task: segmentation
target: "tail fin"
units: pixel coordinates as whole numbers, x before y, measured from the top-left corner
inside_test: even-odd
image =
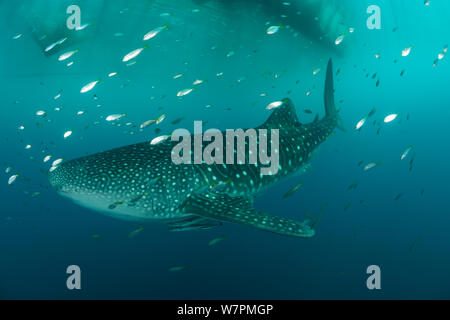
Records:
[[[346,131],[344,127],[341,119],[335,106],[334,95],[333,69],[332,62],[331,58],[330,58],[327,66],[325,86],[324,97],[325,110],[327,116],[335,116],[337,120],[337,127],[342,130]]]

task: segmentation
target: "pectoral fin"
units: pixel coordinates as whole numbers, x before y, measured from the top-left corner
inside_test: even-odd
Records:
[[[184,203],[181,210],[186,213],[193,214],[207,218],[241,224],[282,235],[298,237],[312,237],[315,232],[304,222],[300,222],[286,218],[268,215],[258,211],[253,208],[251,199],[243,197],[233,197],[226,194],[209,192],[205,194],[195,194],[188,198]]]

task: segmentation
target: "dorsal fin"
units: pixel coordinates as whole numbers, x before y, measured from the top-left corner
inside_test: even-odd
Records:
[[[314,121],[315,122],[319,121],[319,114],[316,114]]]
[[[267,120],[263,125],[263,127],[274,127],[278,128],[283,127],[291,127],[300,126],[301,124],[298,119],[294,106],[290,98],[286,98],[282,100],[283,104],[279,107],[273,111],[273,112]]]

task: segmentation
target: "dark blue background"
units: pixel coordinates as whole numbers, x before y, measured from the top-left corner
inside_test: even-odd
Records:
[[[222,35],[210,36],[212,26],[205,26],[202,16],[171,24],[152,11],[146,12],[131,8],[127,14],[118,13],[128,4],[118,0],[93,14],[88,6],[81,6],[82,12],[95,23],[95,36],[67,47],[53,56],[46,57],[31,36],[27,18],[39,6],[51,6],[53,1],[3,1],[0,5],[0,68],[2,165],[14,167],[9,174],[2,173],[0,227],[0,298],[150,298],[154,299],[263,298],[267,299],[356,298],[450,298],[450,283],[448,170],[449,66],[447,56],[433,69],[433,61],[450,40],[446,19],[450,15],[449,4],[444,0],[434,0],[428,8],[421,1],[342,1],[349,25],[355,28],[354,34],[347,36],[340,47],[330,49],[293,35],[286,27],[273,36],[266,35],[265,19],[250,21],[237,17]],[[286,179],[256,199],[257,208],[273,214],[303,219],[307,212],[316,220],[316,236],[308,239],[287,238],[238,225],[226,224],[220,228],[198,232],[170,233],[163,223],[134,223],[112,219],[74,204],[49,189],[45,174],[49,167],[41,161],[47,153],[68,159],[120,146],[154,139],[153,127],[130,136],[125,122],[138,124],[166,113],[168,118],[160,126],[167,133],[179,126],[193,130],[193,120],[209,121],[207,126],[221,129],[258,126],[270,115],[265,105],[288,96],[295,102],[301,122],[311,122],[315,116],[302,112],[306,108],[323,115],[322,97],[325,65],[328,57],[333,57],[336,69],[342,69],[335,82],[336,96],[348,132],[338,132],[321,147],[312,162],[312,170],[304,175]],[[170,27],[149,42],[151,49],[142,51],[135,66],[125,67],[120,58],[142,45],[141,37],[148,31],[167,22]],[[382,30],[370,31],[365,26],[366,6],[378,3],[382,10]],[[82,291],[66,290],[66,267],[72,264],[80,265],[82,272]],[[381,266],[381,291],[369,291],[366,287],[366,268],[373,264]],[[189,87],[195,79],[207,80],[183,100],[176,97],[177,91]],[[71,68],[56,60],[60,53],[78,48]],[[372,120],[381,121],[389,113],[398,113],[400,117],[390,124],[383,124],[379,136]],[[375,106],[377,113],[359,132],[354,130],[356,123]],[[119,126],[106,122],[103,118],[112,113],[128,113]],[[94,90],[84,95],[79,94],[82,85],[99,78],[103,80]],[[365,163],[380,161],[381,165],[365,172],[357,165],[362,159]],[[300,181],[304,184],[292,197],[282,199],[283,195]],[[36,110],[47,110],[51,124],[35,116]],[[414,151],[402,162],[399,157],[410,144]],[[144,229],[137,237],[129,239],[128,234],[144,224]],[[15,173],[21,174],[14,185],[7,185],[8,178]],[[224,235],[227,239],[209,247],[209,240]],[[401,57],[402,48],[414,46],[409,57]],[[183,116],[187,118],[177,126],[170,125],[170,121]],[[170,273],[169,267],[187,265],[185,270]],[[346,188],[357,179],[358,189],[349,192]],[[50,19],[66,13],[47,10]],[[73,135],[65,141],[62,136],[66,130],[73,130]],[[416,154],[413,170],[409,171],[409,159]],[[374,72],[380,80],[379,88],[371,78]],[[323,69],[315,77],[311,72],[319,66]],[[119,71],[115,78],[107,78],[107,73]],[[18,32],[24,34],[19,40],[11,40]],[[24,192],[42,192],[33,198]],[[115,32],[124,32],[124,37],[113,37]],[[84,116],[76,116],[78,110],[87,111]],[[179,79],[172,79],[179,72],[185,75]],[[62,88],[62,98],[53,99]],[[405,193],[398,201],[393,199],[400,193]],[[314,86],[312,95],[304,94]]]

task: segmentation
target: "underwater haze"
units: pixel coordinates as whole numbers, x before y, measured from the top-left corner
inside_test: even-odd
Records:
[[[0,299],[450,299],[450,222],[448,182],[450,95],[449,85],[450,1],[444,0],[87,0],[0,0],[0,67],[2,167],[0,229]],[[309,165],[260,192],[253,200],[256,211],[307,223],[315,230],[314,236],[301,238],[261,231],[251,226],[219,220],[216,226],[173,232],[165,220],[116,219],[112,217],[131,202],[114,201],[101,212],[61,196],[47,177],[70,160],[141,142],[149,144],[181,127],[193,132],[195,121],[203,121],[203,129],[258,128],[274,113],[269,104],[290,98],[302,126],[327,117],[323,93],[329,58],[333,63],[334,98],[344,130],[337,130],[312,153]],[[76,264],[81,271],[81,289],[69,290],[67,267]],[[370,288],[368,266],[379,266],[380,288]],[[76,27],[76,11],[66,12],[70,5],[78,5],[80,22]],[[132,205],[142,200],[138,194]]]

